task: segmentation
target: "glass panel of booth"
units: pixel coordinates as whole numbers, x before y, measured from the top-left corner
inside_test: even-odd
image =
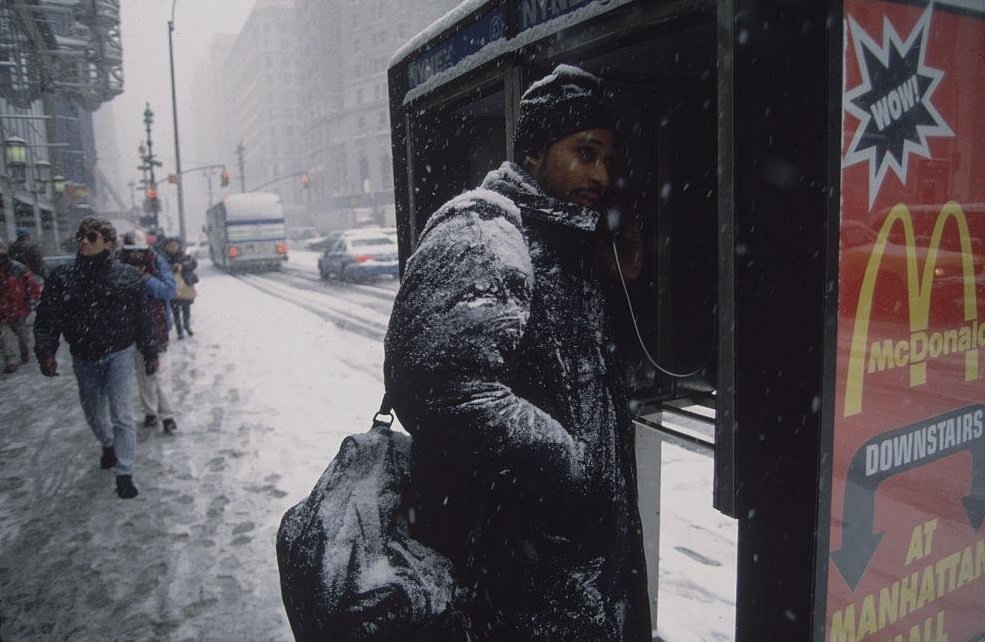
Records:
[[[506,144],[505,93],[501,84],[495,84],[432,108],[415,110],[419,116],[410,119],[411,155],[409,161],[414,179],[414,211],[412,215],[413,226],[418,235],[430,216],[445,202],[463,191],[477,186],[488,172],[501,164],[505,157]]]

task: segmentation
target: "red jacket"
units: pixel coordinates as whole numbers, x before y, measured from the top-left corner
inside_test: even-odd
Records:
[[[16,261],[8,259],[4,261],[0,260],[0,321],[12,321],[24,318],[30,314],[32,306],[39,302],[41,289],[32,272],[24,265]]]

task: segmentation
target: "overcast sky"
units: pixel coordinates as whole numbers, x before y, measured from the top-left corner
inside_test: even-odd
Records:
[[[168,50],[168,22],[173,0],[125,0],[121,5],[121,30],[124,65],[124,92],[102,108],[97,116],[96,145],[101,167],[127,205],[131,200],[127,181],[139,179],[137,148],[144,136],[142,119],[145,103],[149,102],[155,114],[153,136],[155,152],[164,164],[164,175],[174,171],[174,150]],[[176,0],[174,41],[179,123],[183,168],[210,163],[216,159],[194,158],[192,80],[196,67],[204,61],[213,35],[217,33],[238,33],[256,0]],[[190,231],[200,227],[205,205],[205,179],[199,176],[188,176],[184,184],[186,212]],[[164,188],[160,193],[172,210],[177,210],[173,188]]]

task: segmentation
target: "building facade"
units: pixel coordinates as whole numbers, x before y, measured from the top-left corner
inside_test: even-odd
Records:
[[[122,92],[122,52],[119,35],[119,0],[87,0],[40,3],[24,0],[8,0],[0,4],[0,139],[5,151],[0,157],[0,203],[0,234],[10,242],[20,227],[31,233],[47,253],[55,253],[79,218],[91,212],[96,158],[91,111]]]
[[[308,221],[322,231],[368,224],[394,224],[392,167],[386,70],[391,55],[410,38],[457,4],[459,0],[420,0],[409,10],[406,3],[390,0],[355,2],[351,0],[295,0],[300,56],[299,68],[304,80],[299,96],[299,124],[303,146],[304,168],[310,171],[309,201],[307,205]]]
[[[247,191],[260,189],[280,194],[289,221],[305,211],[307,201],[300,174],[303,166],[303,154],[299,153],[301,139],[299,125],[299,87],[301,76],[297,68],[298,52],[297,25],[294,9],[294,0],[258,0],[229,51],[223,67],[221,95],[212,99],[220,102],[213,105],[211,118],[220,113],[225,124],[222,144],[242,145],[244,183]],[[240,188],[240,172],[238,159],[233,158],[231,169],[233,188]]]

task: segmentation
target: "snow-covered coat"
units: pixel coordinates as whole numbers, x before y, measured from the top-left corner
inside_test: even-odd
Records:
[[[469,625],[472,640],[650,640],[642,539],[636,500],[633,430],[597,271],[596,244],[600,213],[549,198],[525,171],[509,161],[485,177],[481,186],[452,200],[432,215],[408,264],[393,310],[386,339],[386,389],[401,422],[413,435],[411,475],[416,507],[415,536],[453,560],[461,588],[452,607]],[[446,639],[435,630],[420,639]]]
[[[74,358],[92,361],[135,344],[147,360],[155,360],[160,349],[154,335],[146,289],[138,271],[131,266],[122,264],[108,251],[93,257],[78,255],[74,264],[54,269],[45,284],[35,322],[35,354],[40,362],[56,354],[60,337],[63,333]]]

